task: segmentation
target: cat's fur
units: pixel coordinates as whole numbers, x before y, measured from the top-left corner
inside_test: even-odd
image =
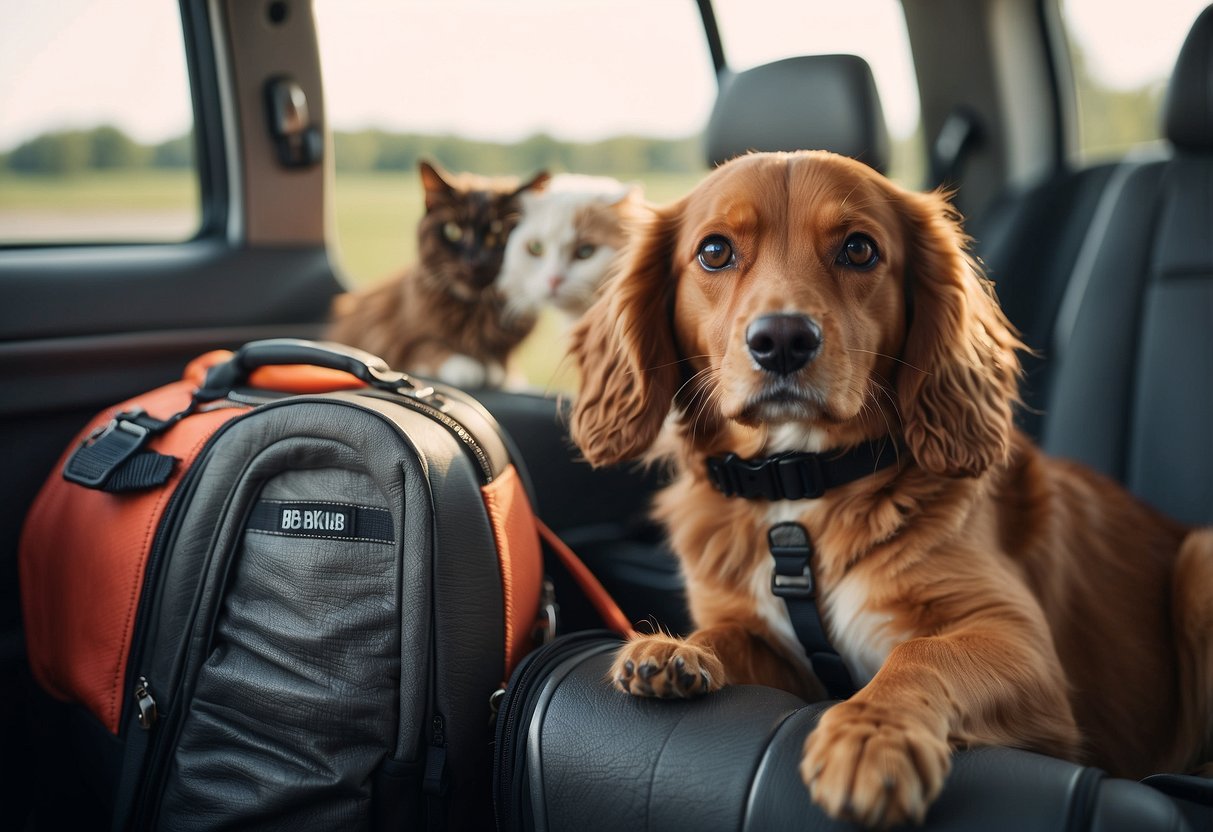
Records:
[[[505,314],[506,298],[497,282],[507,238],[520,217],[520,197],[545,186],[549,176],[543,171],[524,183],[509,177],[488,178],[469,173],[451,174],[424,160],[419,164],[427,211],[418,225],[419,261],[382,285],[337,297],[327,338],[366,350],[383,358],[393,368],[438,379],[454,385],[472,387],[501,384],[505,376],[504,365],[511,350],[533,329],[536,314]]]
[[[640,188],[606,177],[594,177],[572,174],[557,174],[544,190],[524,193],[521,198],[522,218],[508,241],[498,283],[507,300],[507,313],[525,319],[546,305],[552,305],[575,318],[588,309],[626,237],[628,220],[635,212],[641,200]]]

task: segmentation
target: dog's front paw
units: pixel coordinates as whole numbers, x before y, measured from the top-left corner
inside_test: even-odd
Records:
[[[833,817],[859,823],[870,828],[885,828],[909,821],[922,823],[928,807],[938,794],[950,768],[950,751],[943,730],[937,732],[896,710],[871,703],[849,701],[838,704],[824,714],[817,728],[807,738],[800,772],[813,800]]]
[[[725,684],[725,674],[720,660],[710,649],[665,635],[648,635],[635,638],[623,646],[617,654],[610,673],[611,681],[622,691],[633,695],[664,698],[689,698],[717,690]]]

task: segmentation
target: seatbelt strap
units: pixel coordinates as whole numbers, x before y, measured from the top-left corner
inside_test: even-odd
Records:
[[[816,599],[816,589],[811,563],[813,549],[809,533],[800,523],[784,522],[772,526],[768,534],[769,549],[774,561],[771,588],[773,594],[785,601],[794,631],[812,665],[814,673],[824,686],[832,699],[845,699],[855,693],[857,689],[841,657],[831,644]]]

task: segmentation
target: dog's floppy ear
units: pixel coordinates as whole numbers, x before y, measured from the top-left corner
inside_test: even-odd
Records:
[[[1011,440],[1013,409],[1018,401],[1019,362],[1015,350],[1024,348],[997,303],[991,285],[969,254],[957,213],[940,193],[907,195],[908,241],[906,274],[910,321],[897,388],[906,445],[920,466],[932,472],[950,476],[975,476],[1008,456]]]
[[[679,378],[678,357],[670,318],[675,282],[671,260],[681,208],[677,205],[652,211],[651,216],[637,224],[620,257],[618,270],[609,278],[598,299],[572,331],[570,351],[578,365],[581,382],[570,423],[572,436],[587,461],[596,467],[638,458],[652,446],[672,405]]]

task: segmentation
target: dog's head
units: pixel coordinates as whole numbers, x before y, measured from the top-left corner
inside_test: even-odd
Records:
[[[922,468],[951,476],[974,476],[1007,455],[1019,370],[1015,350],[1021,346],[971,257],[953,209],[942,195],[907,192],[860,163],[822,151],[788,154],[750,154],[719,167],[683,200],[652,212],[621,259],[621,266],[572,335],[583,384],[570,421],[574,438],[591,464],[609,464],[645,455],[673,407],[678,410],[681,436],[701,450],[735,450],[741,436],[761,435],[764,451],[829,450],[888,435],[902,441]]]

